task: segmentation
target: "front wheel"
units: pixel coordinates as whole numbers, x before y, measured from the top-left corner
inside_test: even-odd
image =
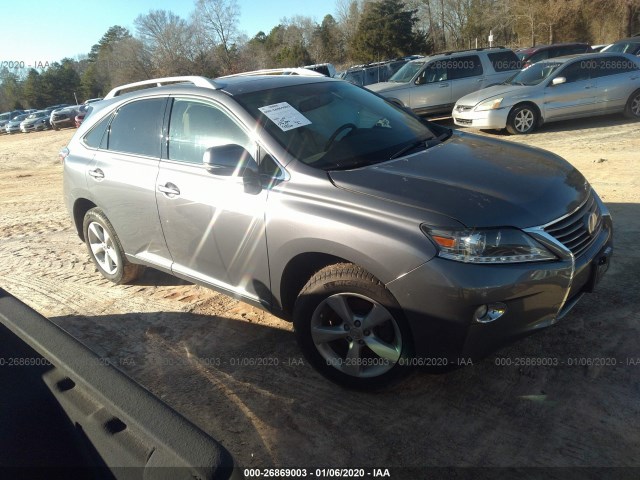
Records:
[[[297,340],[306,358],[322,375],[343,386],[360,389],[373,389],[387,386],[402,377],[409,369],[405,366],[410,355],[411,337],[408,326],[396,301],[384,285],[371,274],[352,264],[337,264],[322,269],[313,276],[300,293],[294,308],[294,327]]]
[[[536,109],[529,105],[521,105],[513,108],[509,114],[506,127],[508,132],[511,134],[528,134],[534,131],[538,123],[538,114]]]
[[[91,258],[102,275],[109,280],[117,284],[123,284],[131,282],[140,277],[144,270],[143,266],[130,263],[126,258],[119,240],[109,220],[99,208],[93,208],[85,214],[83,225],[84,238]]]
[[[632,119],[640,120],[640,88],[634,92],[632,94],[629,98],[626,104],[624,112],[625,116]]]

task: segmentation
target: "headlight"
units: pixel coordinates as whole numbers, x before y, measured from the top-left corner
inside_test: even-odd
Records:
[[[484,111],[489,110],[496,109],[500,108],[503,98],[496,98],[498,99],[493,99],[482,102],[475,107],[476,112],[477,111]]]
[[[491,264],[518,263],[553,260],[558,258],[534,239],[522,231],[513,228],[452,230],[436,229],[423,225],[422,229],[425,234],[434,241],[438,248],[438,256],[448,259],[468,263]]]

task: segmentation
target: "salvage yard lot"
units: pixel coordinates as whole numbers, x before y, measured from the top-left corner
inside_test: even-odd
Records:
[[[56,155],[73,134],[72,130],[0,137],[0,285],[110,361],[221,442],[242,467],[385,467],[464,466],[515,467],[566,466],[640,466],[640,294],[640,249],[640,125],[615,115],[591,120],[555,123],[527,137],[498,136],[506,140],[544,148],[565,157],[585,175],[614,215],[615,249],[612,265],[596,292],[587,296],[556,326],[524,339],[475,364],[440,376],[419,371],[389,392],[367,394],[345,390],[326,381],[302,360],[289,324],[238,301],[150,269],[134,285],[114,286],[96,272],[70,221],[62,201],[62,167]]]

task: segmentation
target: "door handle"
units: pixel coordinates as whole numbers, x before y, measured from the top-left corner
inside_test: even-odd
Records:
[[[171,183],[167,183],[164,185],[159,185],[157,186],[158,190],[159,191],[168,196],[173,195],[179,195],[180,191],[178,187]]]
[[[448,87],[450,85],[447,83],[440,83],[439,85],[439,89],[440,88]]]
[[[98,169],[90,170],[89,169],[88,174],[92,177],[96,179],[103,179],[104,177],[104,173],[101,169],[97,168]]]

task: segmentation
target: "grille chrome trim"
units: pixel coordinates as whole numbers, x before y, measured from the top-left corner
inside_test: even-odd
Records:
[[[590,192],[588,198],[574,211],[541,227],[542,230],[553,237],[571,251],[574,257],[577,258],[585,252],[595,240],[603,228],[603,224],[602,213],[594,194]],[[589,219],[593,224],[593,231],[589,233]],[[595,215],[595,219],[591,218]]]

